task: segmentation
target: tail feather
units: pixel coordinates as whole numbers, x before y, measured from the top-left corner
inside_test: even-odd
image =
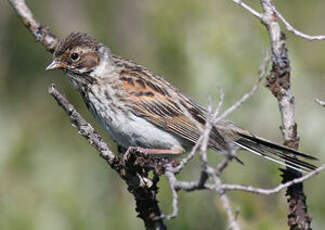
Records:
[[[317,169],[317,167],[309,163],[296,158],[293,156],[298,156],[310,160],[317,160],[317,158],[294,150],[262,139],[253,136],[249,136],[244,134],[239,134],[240,138],[234,142],[242,148],[267,159],[282,165],[296,170],[302,172],[308,172]]]

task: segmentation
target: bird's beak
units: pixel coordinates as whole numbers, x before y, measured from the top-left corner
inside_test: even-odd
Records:
[[[55,60],[47,66],[45,70],[47,71],[59,69],[64,68],[64,64],[59,62]]]

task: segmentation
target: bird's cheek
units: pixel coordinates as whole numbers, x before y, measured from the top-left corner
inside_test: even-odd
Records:
[[[78,68],[81,69],[87,69],[89,71],[93,70],[98,64],[99,63],[99,59],[97,55],[94,53],[88,53],[88,54],[82,57],[81,58],[78,64]]]

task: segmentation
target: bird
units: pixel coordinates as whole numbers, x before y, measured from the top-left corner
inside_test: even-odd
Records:
[[[166,156],[179,156],[189,151],[199,139],[205,126],[208,114],[206,109],[183,94],[163,78],[154,74],[145,67],[125,58],[114,55],[108,47],[85,33],[73,32],[59,42],[53,54],[53,61],[47,66],[46,71],[60,69],[67,75],[73,85],[79,92],[89,110],[118,146],[119,152],[124,153],[130,148],[136,147],[145,153],[153,157]],[[223,119],[214,124],[209,135],[208,148],[225,155],[231,151],[245,150],[289,168],[304,173],[318,168],[305,160],[318,160],[315,157],[259,137],[227,120]]]

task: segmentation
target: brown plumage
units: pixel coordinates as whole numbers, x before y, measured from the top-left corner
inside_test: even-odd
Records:
[[[101,43],[82,33],[73,33],[61,42],[54,53],[54,59],[47,69],[63,69],[74,85],[80,92],[90,111],[99,121],[117,144],[125,150],[132,146],[141,147],[150,154],[179,154],[190,149],[198,140],[201,134],[195,123],[184,112],[184,108],[203,129],[206,121],[206,110],[195,102],[185,96],[162,78],[152,73],[148,69],[129,60],[112,55],[109,49]],[[309,163],[295,158],[294,156],[312,160],[317,159],[311,156],[257,137],[245,130],[240,128],[229,121],[223,120],[213,126],[209,140],[208,147],[223,154],[231,149],[244,149],[268,159],[302,172],[313,170],[317,167]]]

